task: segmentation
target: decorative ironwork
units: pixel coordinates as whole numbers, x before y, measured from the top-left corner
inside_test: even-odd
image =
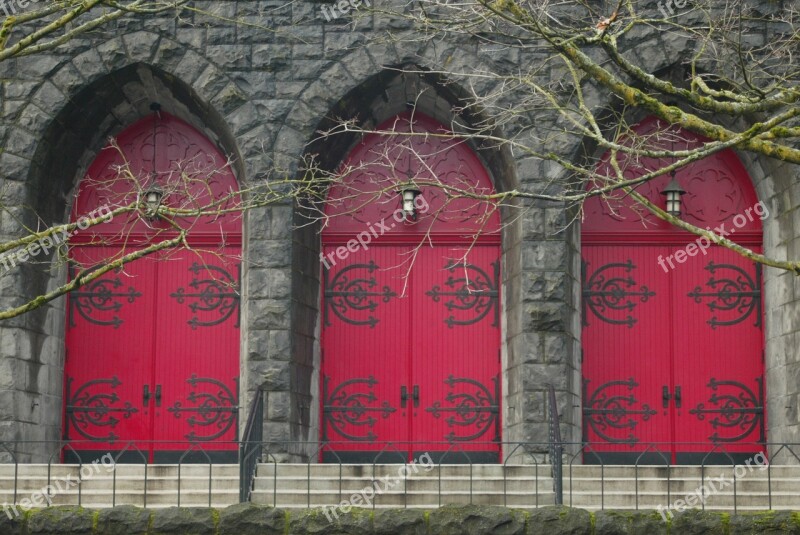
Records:
[[[328,277],[327,270],[324,270],[325,324],[331,326],[328,311],[332,310],[336,316],[345,322],[354,325],[369,325],[372,329],[379,321],[372,313],[378,306],[378,300],[372,298],[380,298],[384,303],[388,303],[392,298],[398,296],[389,286],[385,286],[379,291],[372,290],[377,285],[376,278],[350,277],[349,273],[354,270],[363,269],[370,274],[381,268],[372,261],[367,264],[353,264],[340,270],[328,284]],[[355,319],[347,315],[350,310],[360,311],[367,310],[371,313],[367,319]]]
[[[183,412],[192,414],[186,420],[190,427],[199,427],[208,434],[198,434],[193,430],[184,436],[188,441],[209,441],[219,438],[229,431],[238,420],[238,403],[237,396],[221,381],[211,378],[201,378],[193,374],[186,382],[194,388],[186,399],[193,407],[184,407],[182,401],[177,401],[167,410],[177,418],[181,418]],[[211,385],[208,391],[197,391],[197,387],[202,384]]]
[[[454,263],[448,263],[445,267],[452,275],[457,269],[465,275],[458,277],[450,275],[444,285],[451,290],[442,292],[441,285],[436,285],[425,293],[438,303],[443,297],[453,297],[444,304],[449,311],[458,310],[466,311],[470,310],[474,312],[474,317],[460,321],[452,314],[444,320],[450,329],[455,325],[469,325],[477,323],[493,311],[493,327],[499,326],[499,260],[491,264],[493,271],[493,277],[489,276],[484,270],[472,264]],[[474,273],[474,277],[469,276],[469,272]]]
[[[494,440],[499,440],[499,376],[495,376],[492,380],[494,388],[494,393],[485,385],[473,379],[465,378],[457,378],[451,375],[444,381],[451,390],[444,399],[451,406],[443,407],[441,401],[437,401],[431,406],[425,409],[435,418],[440,418],[443,413],[453,413],[445,419],[449,428],[464,429],[468,431],[474,429],[474,433],[467,435],[459,435],[453,430],[444,437],[450,442],[475,440],[485,434],[490,428],[494,427]],[[452,391],[459,384],[467,385],[466,392],[457,393]]]
[[[74,312],[77,311],[83,318],[91,323],[102,326],[111,326],[116,329],[124,322],[116,313],[122,309],[124,300],[131,304],[143,295],[130,285],[126,291],[119,289],[124,286],[119,276],[118,276],[113,278],[97,279],[80,288],[70,292],[69,297],[70,318],[69,323],[70,327],[76,327]],[[98,313],[114,312],[113,318],[105,320],[93,317],[93,313]],[[77,270],[72,266],[70,279],[74,279]]]
[[[67,400],[66,409],[66,417],[78,433],[87,439],[99,441],[113,442],[120,437],[112,431],[120,421],[119,416],[126,419],[138,411],[130,402],[125,402],[122,406],[114,407],[120,401],[115,389],[122,384],[114,375],[111,379],[97,379],[84,383],[71,396],[73,378],[67,378],[66,395]],[[111,429],[107,435],[101,436],[92,435],[89,431],[90,426],[102,428],[107,427]],[[65,439],[68,438],[68,424],[65,428]],[[107,390],[102,387],[107,386]]]
[[[587,396],[590,380],[584,380],[583,387],[584,402],[583,413],[585,422],[584,433],[587,429],[587,424],[597,436],[610,443],[628,444],[632,445],[638,442],[639,438],[634,435],[633,431],[640,421],[636,418],[641,416],[641,421],[646,421],[658,412],[650,408],[648,404],[642,404],[640,409],[633,408],[640,403],[633,394],[634,389],[639,386],[632,377],[625,381],[611,381],[599,386],[590,397]],[[610,431],[630,429],[627,436],[623,438],[615,438],[609,435]],[[615,387],[619,387],[630,392],[629,395],[614,393]]]
[[[758,387],[757,393],[742,383],[734,381],[721,381],[711,378],[707,386],[714,392],[707,402],[714,407],[706,408],[705,403],[700,403],[688,412],[697,416],[698,420],[704,421],[707,415],[715,415],[710,422],[715,431],[709,438],[714,444],[735,442],[745,439],[757,428],[759,429],[759,442],[764,442],[765,438],[764,421],[764,403],[763,382],[761,377],[755,379]],[[721,436],[719,432],[725,430],[742,431],[734,436]]]
[[[323,389],[323,417],[330,427],[340,435],[350,440],[357,441],[374,441],[378,436],[372,431],[377,419],[373,413],[385,419],[397,410],[388,401],[384,401],[378,406],[372,406],[378,399],[373,391],[378,382],[372,375],[367,378],[356,378],[345,381],[340,384],[329,394],[329,377],[324,378]],[[369,429],[365,435],[357,435],[347,431],[362,428]],[[327,426],[323,426],[323,440],[327,439]],[[366,386],[367,392],[359,391],[359,386]]]
[[[595,316],[606,323],[618,325],[626,325],[631,329],[637,320],[630,314],[637,305],[634,298],[639,298],[639,303],[644,303],[657,294],[645,285],[641,285],[636,289],[637,282],[629,275],[636,267],[630,259],[623,263],[612,263],[601,266],[587,279],[586,274],[588,266],[587,262],[582,262],[582,275],[585,282],[582,290],[583,312],[583,321],[585,326],[589,326],[587,308],[593,312]],[[608,313],[620,310],[627,310],[629,314],[623,319],[610,318]],[[625,272],[626,276],[610,276],[608,272],[614,269],[621,269]]]
[[[188,322],[192,329],[199,327],[209,327],[223,323],[236,312],[236,318],[235,329],[240,327],[240,306],[239,281],[223,268],[218,266],[195,263],[189,269],[195,277],[188,285],[194,292],[188,292],[185,288],[180,288],[175,292],[169,295],[181,304],[190,299],[196,299],[188,306],[195,315]],[[206,313],[217,311],[218,317],[204,321],[198,317],[198,313]],[[203,271],[209,272],[211,277],[202,279],[198,278]]]
[[[742,322],[746,319],[755,311],[756,315],[754,326],[760,328],[762,315],[761,302],[761,264],[755,264],[755,280],[745,270],[735,265],[723,264],[716,264],[711,260],[706,268],[712,275],[706,285],[711,291],[704,292],[701,286],[697,286],[688,296],[694,298],[696,303],[702,303],[704,298],[713,298],[707,305],[713,314],[716,311],[734,311],[737,316],[728,320],[719,320],[715,314],[707,323],[714,329],[718,326],[731,326]],[[728,277],[718,277],[717,271],[728,270],[734,272]]]

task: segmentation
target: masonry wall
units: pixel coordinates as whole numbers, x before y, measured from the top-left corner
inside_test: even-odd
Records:
[[[673,533],[728,535],[760,533],[780,534],[797,533],[800,528],[800,518],[793,512],[769,512],[734,514],[691,510],[677,515],[666,523],[658,513],[651,511],[608,511],[592,512],[564,507],[547,507],[526,511],[486,506],[446,506],[436,510],[390,509],[381,510],[357,509],[335,515],[321,510],[284,510],[243,504],[221,509],[195,508],[171,508],[160,510],[147,510],[129,506],[96,510],[71,507],[56,507],[28,512],[22,517],[10,521],[6,515],[0,516],[0,530],[10,535],[24,534],[73,535],[184,535],[188,533],[199,535],[296,535],[312,533],[330,535],[483,535],[488,533],[510,535],[595,535],[640,534],[657,535]]]
[[[164,110],[195,125],[236,159],[236,175],[242,185],[255,184],[269,176],[295,176],[303,154],[316,151],[330,169],[344,157],[355,139],[308,145],[332,117],[359,117],[369,125],[400,111],[416,88],[433,88],[419,104],[421,110],[445,122],[470,85],[485,95],[494,90],[491,81],[398,77],[394,66],[471,71],[542,61],[537,52],[502,51],[476,43],[433,43],[408,37],[389,45],[377,38],[387,31],[406,32],[401,22],[377,15],[325,22],[319,2],[241,1],[195,2],[197,8],[264,27],[239,26],[191,12],[179,21],[169,17],[119,20],[52,53],[0,62],[0,171],[5,179],[4,201],[14,207],[0,218],[0,237],[19,235],[22,223],[35,226],[37,220],[20,205],[33,206],[44,223],[65,222],[75,185],[107,138],[148,112],[151,101],[160,100]],[[580,224],[564,206],[533,204],[503,213],[509,223],[503,234],[503,440],[545,442],[547,437],[547,383],[555,386],[564,439],[580,441]],[[266,390],[265,440],[316,440],[319,420],[319,241],[314,229],[292,230],[300,215],[295,205],[282,204],[251,211],[245,219],[242,302],[241,407],[248,407],[256,391]],[[32,313],[0,323],[0,440],[57,440],[61,434],[65,310],[63,297]],[[766,270],[767,377],[770,440],[800,440],[800,362],[794,350],[800,342],[797,279],[790,274]],[[800,258],[796,228],[800,193],[787,167],[762,168],[758,161],[745,161],[775,217],[765,222],[765,249],[768,254]],[[564,174],[550,163],[484,147],[475,147],[500,190],[557,191]],[[5,307],[40,294],[64,281],[65,273],[46,262],[22,267],[0,278],[0,299]],[[629,53],[657,72],[679,63],[693,45],[671,35],[642,32],[626,43]],[[576,161],[598,156],[591,147],[563,143],[557,149]],[[609,106],[608,94],[587,87],[587,101],[600,109]],[[532,124],[558,128],[549,112],[532,112],[526,119]],[[512,125],[498,134],[512,137],[518,133]],[[543,81],[561,74],[542,70]]]

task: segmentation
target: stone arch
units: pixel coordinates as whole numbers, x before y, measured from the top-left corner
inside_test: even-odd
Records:
[[[245,168],[229,120],[234,110],[224,109],[225,117],[190,85],[159,67],[142,63],[130,63],[124,54],[112,64],[128,63],[113,72],[106,71],[107,64],[87,66],[84,54],[101,54],[103,47],[82,54],[53,71],[52,80],[63,80],[65,72],[77,69],[81,64],[88,72],[83,74],[92,81],[87,84],[65,84],[58,90],[53,82],[47,81],[20,111],[17,125],[26,125],[25,135],[35,137],[38,141],[26,147],[30,152],[12,150],[3,157],[9,165],[10,177],[18,187],[14,193],[20,223],[32,228],[68,221],[75,187],[98,151],[107,145],[107,140],[140,118],[152,113],[149,109],[150,102],[159,101],[164,110],[197,128],[234,161],[233,170],[241,184],[245,175]],[[17,410],[13,438],[28,440],[58,440],[60,433],[62,383],[58,378],[63,370],[64,299],[58,299],[49,304],[3,325],[4,336],[14,340],[13,355],[30,355],[13,370],[16,385],[34,385],[30,412]],[[66,274],[62,266],[44,261],[9,274],[3,282],[16,291],[3,296],[12,302],[27,300],[51,290],[65,280]],[[43,99],[42,94],[48,91],[58,93],[60,98]],[[15,233],[20,230],[9,225],[3,232]],[[70,98],[64,105],[64,95]],[[39,422],[35,426],[24,422]],[[225,81],[228,77],[217,73]]]
[[[342,135],[321,139],[314,133],[332,127],[337,118],[357,118],[367,128],[376,126],[386,119],[409,109],[409,101],[414,109],[457,131],[467,130],[471,124],[481,124],[486,118],[479,111],[460,115],[454,112],[468,102],[468,94],[456,81],[448,80],[413,63],[399,63],[395,66],[376,70],[358,84],[350,86],[334,102],[321,96],[336,93],[346,75],[341,75],[331,92],[329,74],[323,74],[320,80],[309,86],[287,119],[286,125],[276,139],[276,159],[297,158],[296,151],[305,147],[305,154],[317,154],[322,168],[333,171],[353,145],[359,141],[355,136]],[[305,224],[302,206],[296,206],[293,235],[292,266],[293,303],[291,336],[292,352],[293,407],[299,408],[291,418],[291,436],[293,440],[314,441],[318,436],[318,377],[320,352],[319,337],[320,240],[318,226]],[[521,218],[510,216],[506,207],[502,216],[510,222],[503,229],[503,265],[514,266],[505,273],[503,296],[503,353],[504,369],[509,369],[517,359],[523,359],[524,343],[521,339],[521,326],[520,265]],[[498,191],[516,188],[518,166],[506,146],[500,149],[472,144],[473,149],[489,172]],[[301,139],[312,118],[318,118],[314,132],[308,132],[306,139],[314,140],[305,145]],[[514,424],[515,415],[506,413],[503,420],[510,426]],[[508,392],[507,377],[504,377],[503,392]],[[522,411],[517,411],[516,417],[522,419]],[[504,411],[509,404],[503,401]],[[522,406],[519,399],[514,405]]]

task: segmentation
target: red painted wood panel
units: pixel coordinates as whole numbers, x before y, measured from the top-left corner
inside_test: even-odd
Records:
[[[109,273],[68,295],[67,310],[65,382],[65,438],[77,442],[74,447],[78,449],[116,450],[125,446],[126,441],[151,438],[152,416],[150,409],[143,405],[143,386],[152,382],[152,355],[155,342],[155,325],[153,316],[141,311],[152,311],[157,303],[154,288],[157,260],[145,258],[127,265],[121,270]],[[75,264],[86,268],[104,264],[106,259],[117,252],[115,247],[84,247],[71,250]],[[148,446],[139,444],[145,451]]]
[[[606,461],[634,462],[647,448],[647,442],[664,442],[657,449],[667,450],[672,463],[701,463],[711,453],[728,452],[741,458],[760,451],[766,428],[763,380],[762,286],[759,266],[726,249],[714,246],[698,253],[697,236],[678,230],[635,207],[630,199],[609,200],[596,197],[584,204],[586,215],[582,232],[584,268],[583,283],[583,329],[584,433],[593,451],[603,453]],[[695,225],[711,228],[756,251],[760,251],[763,205],[757,208],[757,197],[747,174],[733,151],[725,151],[678,170],[676,176],[686,193],[682,218]],[[661,148],[694,146],[703,140],[650,118],[634,129],[642,135],[661,134],[650,141]],[[660,192],[671,177],[665,175],[636,188],[661,207],[665,202]],[[647,159],[626,167],[626,177],[635,178],[657,163]],[[716,461],[729,462],[725,455],[717,455]],[[654,462],[663,461],[655,456],[648,457]],[[608,165],[605,158],[598,169]],[[685,260],[678,263],[675,253]],[[583,458],[593,461],[589,452]]]
[[[235,456],[238,412],[240,267],[241,219],[235,212],[221,217],[202,216],[176,221],[189,231],[191,249],[177,248],[152,254],[71,293],[68,297],[70,311],[66,340],[65,435],[75,450],[119,451],[130,443],[142,450],[149,461],[176,462],[185,449],[196,446],[212,454],[221,450]],[[221,152],[197,130],[167,113],[144,118],[118,135],[118,149],[106,148],[98,156],[80,186],[72,215],[73,222],[101,207],[114,208],[133,199],[156,177],[165,194],[163,203],[171,207],[190,208],[208,204],[237,190],[236,182]],[[166,222],[119,215],[109,222],[78,233],[70,238],[70,258],[82,265],[101,264],[141,246],[174,234]],[[129,161],[131,174],[120,176],[116,168],[124,161]],[[219,206],[230,208],[239,204],[235,197]],[[205,454],[183,460],[206,460]],[[142,461],[135,455],[127,459]]]
[[[486,202],[448,200],[445,190],[452,187],[486,193],[495,192],[487,172],[465,142],[456,138],[371,134],[358,144],[340,166],[343,182],[331,187],[325,212],[329,217],[322,234],[323,249],[322,412],[323,437],[335,452],[323,455],[326,461],[348,455],[351,460],[375,459],[375,452],[386,451],[381,460],[410,459],[426,451],[442,457],[444,462],[464,461],[464,452],[484,462],[496,462],[500,456],[499,267],[499,216]],[[404,113],[380,125],[379,130],[397,133],[448,134],[442,126],[424,115]],[[392,217],[401,204],[397,186],[410,180],[420,183],[419,219],[405,222]],[[451,265],[466,255],[467,268]],[[360,236],[367,240],[367,248],[354,241]],[[346,253],[348,242],[356,252]]]
[[[156,424],[152,438],[158,441],[176,440],[181,442],[160,444],[159,449],[186,449],[186,441],[203,444],[205,450],[234,449],[237,432],[239,357],[239,249],[229,247],[191,251],[183,249],[170,252],[159,266],[156,288],[157,303],[155,313],[159,340],[154,349],[154,384],[161,389],[161,401],[154,400]]]
[[[669,314],[672,300],[669,278],[665,276],[656,259],[665,250],[659,246],[616,247],[602,246],[585,246],[583,251],[584,267],[583,298],[583,386],[584,433],[589,441],[599,443],[591,447],[591,451],[643,451],[643,444],[654,442],[668,442],[672,439],[671,405],[663,406],[662,393],[665,387],[671,392],[672,380]]]
[[[437,445],[436,451],[450,451],[451,461],[462,451],[494,452],[497,461],[501,434],[500,345],[499,248],[493,245],[472,247],[437,247],[421,249],[415,267],[412,291],[414,301],[412,330],[415,342],[410,381],[415,386],[419,386],[419,406],[415,408],[411,431],[415,441]]]
[[[675,383],[682,391],[682,407],[676,409],[675,440],[679,442],[700,442],[719,446],[730,452],[758,452],[758,443],[764,441],[763,342],[761,299],[761,279],[759,270],[754,263],[729,250],[716,247],[708,250],[708,255],[691,258],[686,264],[672,273],[676,314],[673,319],[673,360]],[[682,451],[708,451],[708,447],[687,446]]]
[[[323,290],[322,416],[323,440],[330,442],[333,450],[356,452],[369,451],[406,452],[410,438],[409,424],[410,402],[407,389],[405,401],[401,400],[401,388],[408,388],[412,343],[411,336],[412,294],[406,283],[410,247],[377,246],[351,254],[325,272]],[[332,246],[322,249],[326,253],[336,249]],[[336,461],[336,455],[327,457]]]
[[[230,194],[239,190],[227,160],[215,145],[196,129],[183,121],[162,111],[158,116],[148,115],[124,130],[116,137],[116,147],[109,146],[101,150],[79,185],[79,192],[71,214],[74,221],[98,208],[106,206],[114,208],[134,202],[152,183],[153,176],[164,193],[163,204],[172,208],[195,209],[212,206],[222,209],[233,209],[239,205],[239,198]],[[147,221],[135,214],[118,215],[113,220],[79,233],[71,238],[71,243],[87,243],[101,239],[108,243],[114,241],[121,243],[148,243],[174,234],[173,228],[164,220]],[[241,241],[241,218],[232,212],[228,215],[179,218],[177,222],[182,228],[191,228],[190,241],[201,243],[216,243],[222,241],[238,246]]]

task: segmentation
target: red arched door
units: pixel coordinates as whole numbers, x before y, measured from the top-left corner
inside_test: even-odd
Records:
[[[583,424],[586,462],[665,463],[730,462],[730,456],[741,461],[760,451],[765,438],[761,266],[721,247],[711,245],[656,218],[644,209],[634,210],[632,200],[602,200],[596,197],[586,202],[582,237],[583,265],[582,299],[583,303]],[[748,175],[733,152],[726,151],[676,171],[676,178],[684,191],[682,217],[686,222],[726,234],[729,238],[758,252],[761,247],[761,218],[765,216],[764,205],[759,204]],[[672,137],[683,140],[674,146],[678,149],[700,142],[692,133],[673,130],[655,120],[647,120],[635,129],[641,136],[669,130],[664,139]],[[638,187],[639,192],[664,207],[663,191],[672,177],[666,175]],[[654,162],[644,159],[640,166],[630,166],[625,175],[633,179]],[[671,142],[665,141],[661,147],[671,149]]]
[[[215,461],[235,462],[237,450],[239,351],[239,304],[241,236],[241,219],[235,214],[176,219],[180,227],[189,228],[189,247],[171,248],[134,261],[68,294],[66,341],[64,438],[70,442],[64,458],[91,461],[106,452],[128,450],[120,459],[135,462],[177,462],[188,448],[196,451],[182,460],[206,462],[205,452]],[[107,147],[98,155],[82,181],[72,214],[73,222],[90,213],[108,213],[108,209],[127,204],[155,180],[164,193],[163,204],[173,207],[189,208],[207,205],[237,190],[237,183],[219,150],[198,131],[177,118],[164,113],[142,119],[122,132],[117,139],[119,150]],[[70,276],[176,235],[168,222],[121,215],[101,225],[78,231],[70,238]],[[130,174],[119,171],[124,160],[130,163]],[[232,198],[220,207],[234,208],[238,201]]]
[[[500,451],[500,273],[499,216],[488,203],[449,199],[444,191],[429,182],[485,193],[493,192],[491,181],[479,160],[463,141],[436,137],[407,137],[402,133],[445,133],[445,129],[425,116],[404,114],[382,124],[379,129],[397,131],[400,135],[368,135],[343,162],[343,182],[330,188],[325,214],[330,217],[322,235],[323,310],[322,351],[322,434],[325,460],[351,462],[411,460],[426,452],[445,462],[462,462],[468,457],[477,462],[498,462]],[[400,185],[416,180],[421,193],[416,200],[417,219],[402,218]]]

